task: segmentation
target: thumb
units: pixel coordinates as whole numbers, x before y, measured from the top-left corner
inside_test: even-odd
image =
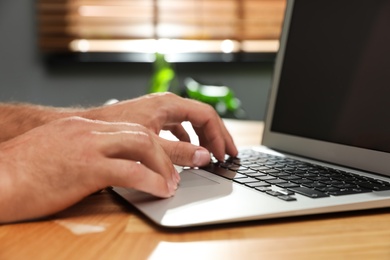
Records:
[[[173,164],[182,166],[197,167],[203,166],[209,163],[211,158],[210,156],[210,152],[206,149],[202,147],[191,144],[187,142],[175,141],[171,141],[161,138],[160,138],[159,142],[162,147],[166,153],[170,158]]]

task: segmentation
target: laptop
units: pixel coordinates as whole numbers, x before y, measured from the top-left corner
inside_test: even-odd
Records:
[[[390,36],[387,29],[390,24],[390,2],[383,0],[362,0],[338,1],[332,0],[288,0],[286,9],[279,50],[276,59],[263,136],[263,143],[241,148],[239,158],[227,158],[226,162],[214,162],[202,169],[185,169],[180,173],[182,179],[175,196],[167,199],[159,199],[145,193],[121,187],[112,187],[112,191],[134,206],[155,224],[168,228],[190,227],[318,214],[390,207]]]

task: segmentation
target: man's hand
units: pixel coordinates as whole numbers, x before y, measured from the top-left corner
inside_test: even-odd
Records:
[[[109,186],[131,187],[161,197],[169,197],[174,194],[179,178],[178,173],[174,168],[170,159],[159,143],[169,147],[168,141],[162,140],[154,133],[143,126],[132,123],[110,123],[85,119],[76,117],[57,120],[34,129],[0,144],[0,223],[10,222],[46,216],[66,208],[92,193]],[[180,145],[188,145],[187,149],[195,153],[198,148],[187,143]]]
[[[190,121],[200,140],[200,145],[209,150],[219,160],[224,160],[225,153],[233,156],[237,156],[237,150],[230,135],[226,129],[222,121],[214,109],[210,106],[200,102],[180,97],[171,93],[161,93],[148,95],[135,99],[125,101],[110,105],[83,111],[80,116],[92,119],[107,121],[117,121],[138,123],[152,130],[154,133],[159,134],[160,130],[170,130],[179,140],[189,142],[189,137],[187,133],[181,125],[182,121]],[[181,151],[172,147],[173,143],[163,143],[164,149],[169,149],[168,154],[173,154],[177,157]],[[182,158],[182,165],[192,166],[192,158]],[[201,149],[204,157],[206,151]],[[173,163],[179,164],[177,161]]]

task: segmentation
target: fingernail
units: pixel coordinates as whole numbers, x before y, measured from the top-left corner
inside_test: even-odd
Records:
[[[196,150],[193,157],[193,164],[196,166],[201,166],[205,165],[210,162],[210,153],[208,151],[204,150]]]
[[[175,192],[176,189],[174,187],[172,182],[168,181],[167,184],[170,197],[171,196],[173,196]]]
[[[177,183],[179,183],[181,179],[181,178],[179,173],[176,169],[175,167],[174,175]]]
[[[176,185],[178,185],[176,184],[180,181],[179,180],[178,174],[175,168],[174,171],[173,171],[171,176],[173,184]]]

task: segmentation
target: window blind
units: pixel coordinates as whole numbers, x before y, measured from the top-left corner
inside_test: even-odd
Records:
[[[45,53],[72,52],[151,52],[161,51],[170,52],[275,52],[278,48],[278,41],[281,30],[286,0],[37,0],[37,7],[39,48]]]

